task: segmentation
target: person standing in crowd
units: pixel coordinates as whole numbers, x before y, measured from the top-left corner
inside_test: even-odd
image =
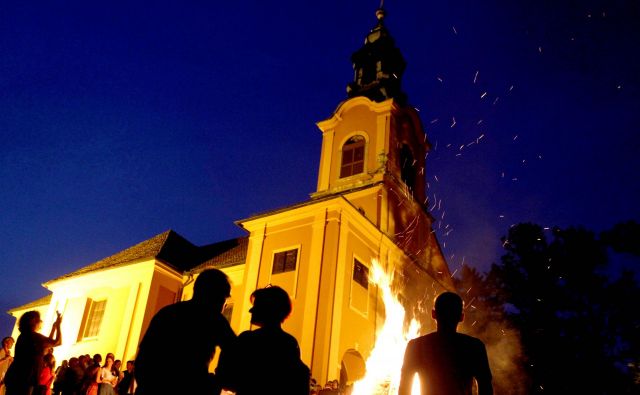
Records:
[[[12,337],[5,337],[2,341],[2,349],[0,349],[0,395],[4,395],[6,389],[4,383],[4,378],[7,371],[9,367],[13,360],[13,358],[11,354],[11,350],[15,342]]]
[[[53,385],[52,395],[57,395],[61,394],[66,369],[68,369],[68,360],[63,360],[60,366],[56,368],[55,373],[55,379]]]
[[[257,395],[264,394],[264,383],[278,383],[276,393],[290,395],[309,395],[310,369],[300,360],[300,350],[297,340],[292,336],[284,331],[281,326],[292,310],[291,301],[286,291],[276,285],[254,291],[250,298],[254,306],[249,310],[251,314],[251,324],[260,327],[253,331],[246,331],[239,335],[236,344],[236,348],[230,353],[223,349],[216,373],[220,375],[221,384],[224,389],[234,391],[238,395]]]
[[[114,360],[113,354],[109,353],[105,359],[105,363],[101,369],[97,373],[96,381],[99,385],[98,390],[98,395],[114,395],[115,393],[114,387],[117,383],[117,376],[113,375],[112,371]]]
[[[56,376],[55,377],[54,371],[56,362],[53,353],[47,353],[43,358],[43,366],[39,374],[38,381],[38,385],[33,392],[34,395],[51,395],[52,391],[51,386]]]
[[[457,325],[464,319],[463,308],[463,302],[460,296],[452,292],[444,292],[436,298],[432,312],[432,316],[437,322],[437,331],[412,340],[407,344],[404,357],[398,394],[407,395],[411,393],[414,374],[418,373],[423,395],[428,387],[430,395],[472,395],[474,378],[478,387],[478,395],[493,395],[492,377],[484,344],[479,339],[463,334],[457,333]]]
[[[127,361],[126,365],[126,369],[123,373],[122,379],[120,381],[118,385],[118,395],[133,395],[135,391],[134,384],[135,383],[134,376],[134,361]]]
[[[135,362],[135,376],[138,386],[136,393],[140,395],[159,394],[187,394],[214,393],[216,386],[215,380],[208,370],[217,346],[226,351],[234,341],[236,336],[222,313],[226,300],[230,295],[231,286],[227,276],[221,270],[212,269],[201,272],[195,281],[193,299],[177,303],[162,308],[153,318],[140,344]],[[174,363],[170,373],[167,372],[167,360],[169,356]],[[180,341],[180,345],[176,346],[176,341]]]
[[[90,365],[85,369],[84,374],[84,383],[81,392],[86,393],[86,395],[97,395],[99,386],[98,377],[100,373],[102,358],[100,354],[95,354],[92,360]]]
[[[62,395],[79,395],[82,384],[84,374],[84,370],[80,366],[79,358],[73,357],[69,359],[69,367],[65,370],[61,385]]]
[[[117,382],[119,383],[123,376],[122,372],[121,371],[121,367],[122,363],[121,360],[115,360],[112,367],[112,372],[113,376],[117,378]]]
[[[49,338],[37,332],[42,328],[42,322],[39,311],[28,311],[22,315],[18,323],[18,327],[20,334],[16,343],[15,356],[14,360],[9,368],[5,377],[6,391],[6,395],[28,395],[32,393],[33,389],[37,384],[40,372],[43,367],[46,351],[61,344],[61,334],[60,327],[62,318],[61,314],[57,313],[57,317],[53,324]]]

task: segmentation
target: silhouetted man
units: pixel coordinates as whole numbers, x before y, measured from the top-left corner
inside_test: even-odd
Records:
[[[235,335],[228,322],[221,313],[231,288],[227,276],[216,268],[200,273],[195,282],[193,299],[164,307],[154,316],[140,345],[135,363],[135,378],[138,385],[136,393],[140,395],[173,394],[199,394],[214,393],[215,387],[213,376],[207,371],[217,345],[224,350],[235,340]]]
[[[268,394],[291,395],[309,395],[310,371],[300,358],[300,350],[297,340],[282,329],[281,325],[292,312],[291,299],[285,290],[277,286],[269,286],[254,291],[251,296],[252,308],[249,310],[251,314],[251,324],[258,326],[256,330],[242,332],[238,337],[236,345],[232,353],[223,352],[216,372],[223,382],[222,387],[232,391],[239,395],[259,395]]]
[[[407,344],[401,376],[399,395],[410,395],[413,379],[416,372],[419,376],[422,394],[433,395],[471,395],[474,378],[478,386],[478,395],[493,395],[492,380],[485,346],[480,340],[457,332],[457,324],[463,320],[463,301],[457,294],[450,292],[444,292],[436,298],[432,316],[437,322],[437,331],[412,340]]]

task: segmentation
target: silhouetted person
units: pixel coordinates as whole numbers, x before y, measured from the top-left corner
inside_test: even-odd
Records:
[[[42,328],[42,320],[38,311],[28,311],[22,315],[18,323],[18,327],[20,334],[17,340],[15,348],[15,357],[5,376],[6,395],[30,395],[33,390],[38,384],[39,375],[44,366],[44,357],[50,348],[55,347],[61,344],[61,335],[60,328],[62,316],[58,313],[55,321],[52,326],[51,332],[49,338],[37,332]]]
[[[2,341],[2,348],[0,348],[0,395],[4,395],[5,393],[4,377],[9,367],[13,360],[11,350],[15,342],[12,337],[5,337]]]
[[[82,392],[86,395],[98,395],[99,384],[97,378],[99,372],[101,368],[102,356],[99,354],[94,354],[94,355],[84,372],[83,379],[83,385]]]
[[[127,361],[126,365],[126,369],[123,373],[123,377],[118,386],[118,395],[131,395],[135,392],[133,391],[134,371],[134,361]]]
[[[226,350],[236,337],[229,324],[221,313],[231,288],[228,278],[221,270],[211,269],[201,273],[195,281],[193,299],[164,307],[153,318],[140,344],[135,364],[135,377],[138,385],[136,395],[175,394],[198,394],[213,393],[215,385],[213,378],[208,369],[217,345]],[[166,369],[170,364],[171,370]]]
[[[410,395],[415,372],[419,375],[422,393],[428,395],[471,395],[474,378],[478,386],[478,395],[493,395],[492,379],[485,346],[479,339],[463,334],[457,333],[457,325],[464,319],[463,308],[463,301],[457,294],[450,292],[444,292],[436,298],[432,316],[437,322],[437,331],[411,340],[406,347],[398,395]]]
[[[252,331],[246,331],[239,335],[233,353],[223,352],[216,372],[219,373],[223,388],[235,391],[237,395],[263,395],[270,392],[265,389],[265,383],[276,383],[273,393],[288,395],[309,395],[310,373],[308,367],[300,360],[300,350],[297,340],[281,328],[281,324],[290,315],[292,308],[290,298],[282,288],[275,286],[255,290],[251,296],[253,306],[250,310],[252,324],[260,328]]]
[[[68,360],[63,360],[60,366],[57,367],[55,371],[55,381],[54,379],[52,394],[55,395],[60,395],[62,391],[63,382],[64,380],[65,372],[68,368]]]
[[[82,380],[84,376],[84,371],[81,366],[78,358],[74,357],[69,359],[69,367],[65,370],[63,379],[62,390],[62,395],[75,395],[79,394],[82,384]]]

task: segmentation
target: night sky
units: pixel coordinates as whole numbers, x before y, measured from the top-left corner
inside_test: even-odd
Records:
[[[0,23],[0,258],[3,282],[0,292],[1,312],[46,295],[41,283],[94,262],[171,228],[199,246],[244,234],[233,222],[259,212],[306,200],[315,189],[321,141],[315,122],[328,118],[346,96],[345,87],[353,76],[349,55],[361,46],[367,31],[375,25],[376,0],[304,2],[287,0],[276,2],[239,0],[226,2],[1,2]],[[639,152],[640,74],[640,4],[636,1],[505,1],[386,1],[386,24],[408,63],[402,84],[411,104],[419,110],[433,148],[427,159],[428,194],[438,236],[453,273],[463,261],[484,271],[500,257],[501,241],[511,224],[531,221],[546,227],[580,225],[598,231],[630,219],[640,220]],[[14,320],[7,314],[0,315],[0,336],[8,335]]]

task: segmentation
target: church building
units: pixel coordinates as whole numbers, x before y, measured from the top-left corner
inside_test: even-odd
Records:
[[[306,201],[239,220],[235,223],[247,232],[247,236],[197,247],[184,237],[170,230],[68,274],[64,274],[43,284],[51,293],[48,297],[9,311],[17,318],[27,310],[41,310],[46,333],[59,310],[64,316],[62,326],[63,344],[55,350],[57,361],[77,355],[112,352],[123,361],[134,359],[138,345],[154,314],[163,306],[192,297],[194,279],[204,270],[217,267],[227,273],[233,284],[231,299],[223,312],[237,333],[251,329],[249,296],[254,290],[271,284],[281,286],[289,293],[295,308],[283,327],[299,341],[303,360],[320,383],[340,378],[343,383],[352,382],[362,376],[363,364],[376,341],[376,331],[384,321],[384,306],[375,285],[368,280],[370,265],[374,258],[394,276],[394,286],[402,303],[411,313],[430,312],[434,295],[445,289],[452,289],[451,275],[432,228],[433,219],[428,212],[425,192],[426,154],[430,146],[417,111],[409,105],[401,84],[406,62],[384,24],[384,10],[377,10],[377,23],[366,37],[365,44],[352,55],[355,79],[347,86],[347,98],[337,106],[332,116],[317,123],[322,139],[316,189]]]

